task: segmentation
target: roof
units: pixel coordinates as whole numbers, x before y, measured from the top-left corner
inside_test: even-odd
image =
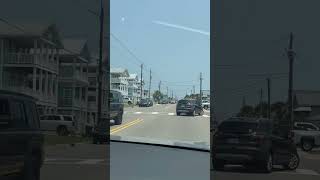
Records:
[[[65,50],[61,50],[60,54],[70,54],[70,52],[67,52],[70,51],[71,51],[76,54],[81,54],[81,53],[87,42],[87,40],[83,39],[63,39],[62,42],[64,46],[65,49],[69,50],[67,51]]]
[[[131,74],[130,73],[129,78],[133,79],[137,79],[138,77],[138,75],[136,74]]]
[[[295,99],[298,105],[301,106],[301,105],[306,106],[315,106],[320,105],[320,91],[308,90],[294,90],[293,92],[295,96],[296,99]]]
[[[299,107],[293,110],[296,112],[301,112],[310,111],[311,113],[312,109],[311,107]]]
[[[5,95],[14,96],[18,96],[31,99],[36,101],[37,99],[35,97],[31,96],[21,93],[11,91],[5,90],[0,90],[0,96]]]
[[[124,73],[126,70],[127,69],[121,68],[111,68],[110,72],[113,73]]]
[[[11,23],[9,24],[2,21],[0,21],[0,35],[7,36],[42,36],[45,31],[47,30],[50,25],[49,23],[28,23],[24,22],[18,23]]]

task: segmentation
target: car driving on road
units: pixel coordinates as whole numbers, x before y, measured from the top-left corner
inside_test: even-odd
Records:
[[[121,92],[114,90],[110,90],[110,120],[114,120],[115,125],[119,125],[122,124],[123,113],[124,105],[122,96]]]
[[[285,137],[280,136],[281,132],[277,128],[273,127],[272,121],[268,119],[258,118],[246,118],[234,117],[221,122],[213,136],[212,153],[212,161],[214,169],[219,170],[223,169],[225,164],[240,164],[248,167],[252,165],[261,169],[266,172],[271,172],[274,165],[282,165],[286,168],[292,170],[296,169],[298,166],[300,161],[296,146],[293,141]]]
[[[196,114],[201,115],[203,114],[203,109],[200,103],[199,104],[196,100],[190,99],[182,99],[184,100],[179,100],[176,106],[176,112],[177,116],[178,116],[183,113],[190,115],[195,116]]]
[[[21,94],[0,90],[0,166],[0,180],[6,175],[14,173],[19,175],[19,179],[29,179],[40,180],[40,168],[42,167],[44,160],[44,136],[41,132],[39,118],[34,98]]]
[[[207,110],[210,108],[210,101],[208,100],[202,100],[202,107]]]
[[[293,133],[294,135],[294,143],[302,147],[300,148],[305,151],[310,151],[315,147],[320,147],[320,123],[313,122],[309,121],[311,122],[306,121],[308,122],[295,122],[294,125]]]
[[[140,99],[139,106],[140,107],[148,107],[153,106],[153,104],[152,100],[148,99],[142,99],[141,101]]]

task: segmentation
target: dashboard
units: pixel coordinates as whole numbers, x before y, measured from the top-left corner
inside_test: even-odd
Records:
[[[133,143],[129,142],[111,141],[110,144],[110,178],[113,180],[196,180],[210,180],[210,151],[200,151],[181,148],[161,146],[156,145]]]

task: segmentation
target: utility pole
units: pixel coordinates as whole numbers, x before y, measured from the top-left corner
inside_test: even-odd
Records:
[[[143,82],[142,77],[143,79],[143,64],[141,64],[141,73],[140,86],[140,102],[142,100],[142,96],[143,94],[142,90]]]
[[[246,105],[246,101],[245,96],[243,96],[242,103],[242,107],[245,107]]]
[[[200,72],[200,100],[202,100],[202,80],[203,80],[202,76],[202,72]]]
[[[262,104],[263,100],[263,90],[261,87],[260,92],[260,116],[263,117],[263,108]]]
[[[195,85],[193,85],[193,92],[195,95]]]
[[[167,97],[169,97],[168,90],[168,85],[167,88]]]
[[[289,81],[288,98],[288,103],[289,121],[289,131],[291,131],[293,127],[293,96],[292,92],[293,86],[293,64],[295,52],[293,50],[293,33],[291,32],[290,34],[289,47],[287,51],[287,55],[289,60]]]
[[[161,80],[159,83],[159,91],[161,94]]]
[[[98,103],[97,122],[98,124],[101,119],[101,110],[102,92],[102,57],[103,39],[104,39],[103,34],[103,30],[104,24],[103,26],[104,18],[104,13],[103,4],[101,0],[101,4],[100,21],[100,28],[99,45],[99,64],[98,81]]]
[[[271,102],[270,98],[271,99],[270,95],[271,97],[270,86],[270,78],[267,78],[267,82],[268,96],[268,119],[270,119],[271,107],[271,103],[270,100]]]
[[[173,100],[173,89],[171,92],[171,97]]]
[[[150,100],[151,92],[151,80],[152,78],[151,73],[152,73],[150,68],[150,75],[149,88],[149,98]]]

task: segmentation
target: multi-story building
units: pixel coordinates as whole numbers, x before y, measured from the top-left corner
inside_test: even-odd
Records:
[[[19,24],[20,28],[0,22],[0,89],[3,89],[23,93],[32,96],[37,99],[37,105],[40,114],[49,113],[56,113],[57,109],[58,88],[59,56],[59,51],[63,46],[61,41],[59,38],[59,33],[55,25],[35,25],[27,24],[23,25]]]
[[[134,104],[135,103],[136,103],[138,99],[139,94],[138,93],[138,88],[139,90],[138,83],[138,75],[136,74],[129,74],[131,75],[127,78],[129,86],[128,87],[128,97],[132,99]]]
[[[129,84],[128,82],[129,74],[127,69],[121,68],[111,68],[110,73],[110,83],[111,89],[120,91],[122,93],[123,97],[128,97]]]
[[[64,114],[73,115],[75,118],[75,123],[77,131],[81,133],[84,133],[86,123],[87,119],[87,108],[88,86],[89,85],[88,78],[88,59],[90,59],[90,54],[88,48],[87,41],[80,39],[63,39],[63,45],[68,50],[61,50],[60,55],[59,76],[58,99],[58,114]]]
[[[88,93],[88,113],[87,118],[88,116],[88,121],[87,123],[92,126],[93,126],[97,123],[98,97],[98,69],[99,71],[98,64],[99,60],[98,56],[92,56],[91,60],[89,64],[88,75],[89,84]],[[109,88],[108,89],[107,77],[107,73],[106,58],[103,62],[102,71],[102,87],[103,91],[102,95],[101,110],[102,117],[107,117],[107,113],[108,113],[106,97],[107,97]]]

